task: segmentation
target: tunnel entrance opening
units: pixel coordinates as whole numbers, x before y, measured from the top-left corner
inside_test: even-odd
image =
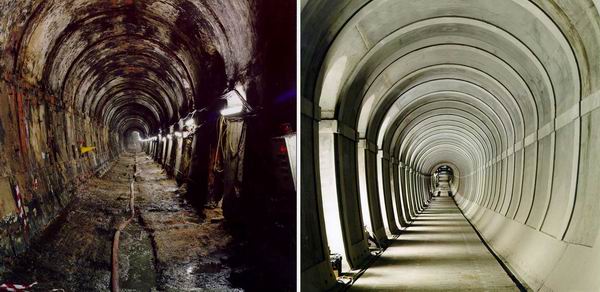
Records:
[[[454,179],[453,171],[451,167],[447,165],[442,165],[435,170],[434,175],[434,189],[433,196],[453,196],[453,177]]]
[[[138,130],[130,130],[125,133],[124,138],[124,147],[125,151],[132,152],[140,152],[142,151],[141,134]]]

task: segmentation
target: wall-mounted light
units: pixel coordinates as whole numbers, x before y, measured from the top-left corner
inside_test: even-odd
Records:
[[[232,90],[223,97],[226,101],[226,106],[220,111],[222,116],[231,116],[242,112],[244,108],[242,101],[242,97],[238,94],[236,90]]]
[[[231,107],[229,106],[226,108],[221,110],[221,115],[226,116],[232,116],[236,114],[241,113],[243,110],[243,106],[235,106]]]
[[[187,119],[184,123],[185,126],[190,129],[196,126],[195,122],[193,117],[191,117]]]
[[[243,86],[237,85],[234,89],[227,93],[223,97],[226,101],[226,107],[220,111],[222,116],[233,116],[245,112],[250,112],[253,110],[250,106],[246,101],[245,92]]]

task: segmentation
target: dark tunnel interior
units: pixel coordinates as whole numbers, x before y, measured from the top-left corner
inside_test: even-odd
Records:
[[[149,233],[148,249],[154,253],[156,277],[153,287],[160,289],[202,288],[206,289],[291,290],[295,287],[295,209],[295,144],[296,120],[296,1],[244,0],[218,1],[179,0],[45,1],[0,1],[0,106],[0,276],[17,281],[36,281],[45,289],[43,279],[58,281],[68,290],[108,289],[105,275],[91,280],[84,275],[87,268],[109,270],[111,232],[124,214],[125,202],[111,210],[109,199],[128,181],[119,176],[132,176],[136,182],[136,191],[141,198],[138,223],[125,233]],[[214,242],[216,261],[201,262],[210,246],[191,258],[179,259],[161,254],[161,243],[180,241],[193,247],[203,241]],[[152,212],[168,212],[175,205],[193,218],[181,225],[162,222],[159,229],[152,229]],[[183,230],[198,227],[205,237],[178,238],[176,234],[163,240],[160,229]],[[56,266],[48,255],[51,242],[73,242]],[[200,270],[225,276],[204,278],[201,273],[190,273],[192,263]],[[184,269],[196,279],[183,281],[173,269]],[[168,206],[155,207],[167,201],[157,198],[159,193],[170,199]],[[94,222],[85,223],[90,216],[96,218]],[[117,203],[127,195],[114,197]]]

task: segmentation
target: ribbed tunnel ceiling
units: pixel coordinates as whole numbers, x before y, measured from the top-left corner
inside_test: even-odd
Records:
[[[0,64],[7,78],[15,78],[30,87],[41,88],[58,99],[63,107],[85,115],[122,134],[131,129],[137,129],[145,136],[175,122],[191,111],[206,106],[246,69],[253,54],[253,18],[251,4],[245,1],[210,2],[181,0],[161,1],[96,1],[78,0],[72,1],[6,1],[2,5],[2,28],[21,27],[22,30],[0,31],[0,42],[5,52]]]
[[[295,285],[295,232],[296,148],[296,0],[0,0],[0,283],[37,283],[40,290],[62,289],[77,291],[117,290],[120,283],[126,290],[260,290],[271,291],[292,290]],[[131,218],[122,210],[125,196]],[[153,221],[170,223],[150,228]],[[22,274],[20,267],[32,267]],[[125,265],[116,263],[125,258]]]
[[[303,229],[305,234],[312,234],[332,246],[331,228],[342,229],[345,253],[350,266],[358,267],[366,252],[359,238],[363,223],[376,237],[385,238],[407,224],[426,200],[431,176],[440,165],[450,165],[455,173],[455,190],[462,208],[478,216],[490,210],[510,220],[529,227],[559,241],[591,246],[598,233],[598,224],[590,224],[586,216],[598,208],[597,200],[593,199],[589,183],[595,170],[588,164],[582,164],[598,141],[593,133],[593,112],[598,106],[600,83],[600,22],[598,1],[494,0],[464,1],[357,0],[340,2],[324,1],[305,1],[302,12],[302,81],[304,127],[311,128],[314,135],[303,141],[303,155],[320,156],[314,165],[314,177],[304,183],[316,186],[305,191],[323,199],[324,225],[328,235],[314,229]],[[329,223],[327,195],[335,190],[339,199],[340,224],[337,228]],[[304,270],[319,261],[318,249],[306,250]],[[532,263],[509,258],[521,270],[535,269]],[[303,208],[321,208],[317,202],[306,199]],[[525,279],[538,285],[538,274]],[[306,217],[304,224],[316,224],[316,219]],[[333,191],[330,186],[334,178],[337,186]],[[331,133],[335,143],[328,143]]]
[[[348,125],[358,124],[358,131],[362,137],[375,141],[393,156],[415,166],[423,163],[409,159],[414,151],[423,151],[428,147],[415,147],[402,150],[398,139],[406,126],[417,126],[437,108],[457,108],[453,115],[467,119],[454,125],[464,131],[470,128],[460,125],[471,120],[491,134],[491,146],[482,136],[476,136],[476,149],[466,149],[464,145],[447,144],[449,150],[457,154],[481,152],[488,160],[501,154],[536,131],[553,123],[555,118],[563,114],[570,115],[581,96],[581,87],[589,94],[590,86],[597,86],[598,78],[590,75],[589,68],[599,65],[586,63],[588,52],[573,51],[584,46],[574,35],[569,41],[554,22],[536,4],[525,1],[479,1],[466,5],[460,1],[448,1],[432,3],[425,1],[378,1],[366,3],[349,18],[337,35],[328,50],[320,71],[316,94],[324,117],[330,113]],[[464,136],[455,132],[441,130],[430,132],[437,135],[445,131],[448,137]],[[577,62],[574,53],[581,53],[583,62]],[[419,171],[430,173],[431,164]],[[569,42],[579,43],[573,49]],[[446,118],[438,115],[435,120]]]

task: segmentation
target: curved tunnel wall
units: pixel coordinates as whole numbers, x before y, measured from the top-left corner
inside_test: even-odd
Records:
[[[594,216],[600,212],[600,200],[594,190],[598,188],[597,152],[600,147],[598,115],[600,92],[600,21],[598,3],[593,1],[393,1],[349,1],[342,3],[313,0],[302,5],[302,156],[302,285],[316,289],[330,288],[334,281],[328,264],[330,224],[322,220],[331,212],[322,206],[335,183],[345,261],[353,268],[361,268],[370,257],[363,226],[382,243],[400,233],[428,202],[434,170],[441,164],[452,165],[457,182],[455,196],[457,203],[491,246],[522,282],[535,290],[592,290],[600,286],[595,275],[600,269],[597,240],[600,226]],[[323,156],[335,162],[334,171],[320,167]],[[334,139],[329,149],[321,150],[323,138]]]
[[[236,186],[236,192],[243,192],[242,199],[269,206],[269,196],[284,196],[276,190],[261,189],[267,178],[255,177],[255,166],[273,178],[269,149],[271,138],[280,135],[280,124],[287,123],[294,130],[295,94],[295,43],[294,6],[292,1],[220,1],[214,2],[178,0],[158,1],[86,1],[33,1],[4,1],[0,6],[0,75],[0,258],[7,259],[24,251],[30,243],[69,203],[76,188],[95,172],[103,169],[124,150],[130,133],[137,131],[143,138],[180,131],[188,114],[195,111],[202,112],[198,121],[207,124],[185,139],[181,137],[152,146],[143,142],[144,149],[180,181],[194,182],[196,187],[189,190],[192,196],[205,196],[209,145],[216,143],[215,127],[222,104],[219,97],[236,87],[242,87],[248,103],[260,112],[245,120],[237,119],[237,132],[230,131],[225,139],[240,140],[246,134],[245,160],[251,164],[238,163],[239,173],[248,173]],[[293,217],[293,199],[279,200],[280,217]],[[283,258],[289,258],[296,246],[294,242],[279,245]],[[293,282],[293,261],[281,275],[286,286]],[[280,221],[286,227],[272,233],[294,231],[293,223]],[[86,146],[96,147],[93,151],[83,154],[79,151]],[[272,232],[270,225],[264,224],[262,232]],[[247,214],[257,208],[237,213]]]
[[[129,132],[136,130],[144,137],[172,124],[194,109],[205,107],[232,82],[242,79],[250,64],[255,35],[250,29],[254,15],[249,11],[250,3],[238,2],[214,6],[185,1],[10,1],[2,5],[0,40],[2,50],[0,95],[2,107],[0,139],[2,154],[2,218],[3,222],[1,250],[3,256],[18,253],[25,248],[29,239],[45,227],[70,200],[70,192],[96,170],[104,167],[123,150],[124,141]],[[93,152],[82,154],[79,147],[96,146]],[[15,202],[23,207],[14,209]],[[235,50],[242,46],[249,50]]]

